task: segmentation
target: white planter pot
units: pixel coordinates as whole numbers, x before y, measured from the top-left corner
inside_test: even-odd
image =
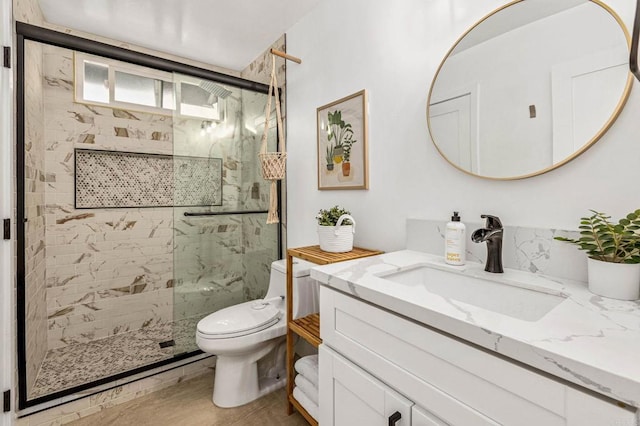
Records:
[[[318,232],[320,249],[327,252],[341,253],[351,251],[353,248],[353,236],[355,232],[355,220],[349,215],[342,215],[339,219],[336,226],[326,226],[318,225]],[[353,225],[342,225],[342,222],[346,219],[350,219]]]
[[[588,258],[588,282],[590,291],[600,296],[622,300],[635,300],[640,298],[640,264],[625,264],[606,262]]]

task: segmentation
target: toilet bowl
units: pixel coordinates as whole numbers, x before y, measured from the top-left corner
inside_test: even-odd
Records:
[[[234,407],[248,403],[285,385],[286,381],[285,355],[286,313],[286,264],[283,259],[272,263],[268,292],[263,299],[253,300],[222,309],[203,318],[197,325],[196,340],[198,346],[202,351],[217,355],[213,394],[213,403],[220,407]],[[309,268],[315,265],[295,258],[293,268],[294,292],[293,313],[295,319],[318,311],[318,284],[309,277]]]

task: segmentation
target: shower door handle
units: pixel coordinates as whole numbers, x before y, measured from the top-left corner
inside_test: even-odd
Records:
[[[209,212],[184,212],[184,216],[189,217],[211,216],[232,215],[256,214],[267,214],[269,210],[248,210],[246,211],[231,211]]]

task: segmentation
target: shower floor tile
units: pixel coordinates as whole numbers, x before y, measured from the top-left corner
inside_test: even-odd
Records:
[[[90,342],[70,345],[48,351],[38,373],[34,386],[29,391],[29,399],[36,398],[66,389],[85,384],[171,358],[175,355],[198,350],[195,340],[195,330],[198,317],[178,321],[160,326],[149,327]],[[161,348],[159,343],[174,339],[175,345]]]

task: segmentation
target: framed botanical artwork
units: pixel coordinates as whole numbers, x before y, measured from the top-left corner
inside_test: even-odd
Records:
[[[318,190],[352,189],[368,189],[368,145],[367,100],[366,91],[364,90],[317,108]]]

